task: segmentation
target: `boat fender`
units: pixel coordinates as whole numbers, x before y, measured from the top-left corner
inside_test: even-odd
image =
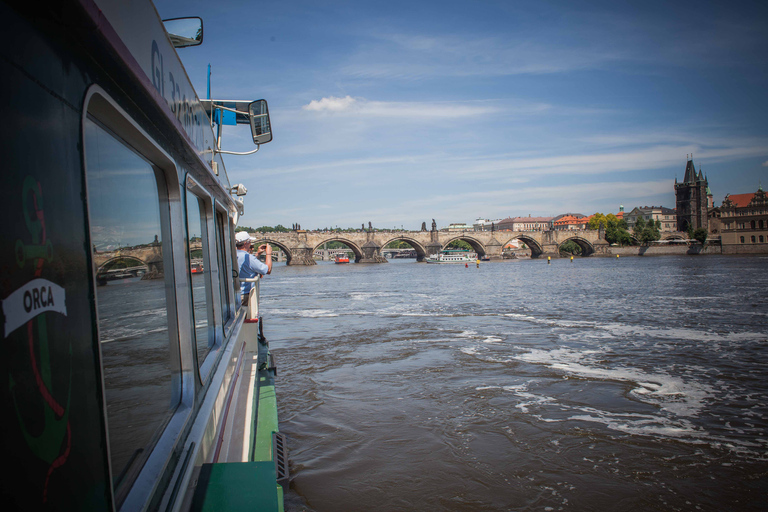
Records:
[[[263,330],[263,319],[260,317],[259,319],[261,320],[258,325],[258,333],[257,338],[259,343],[263,345],[267,345],[267,340],[264,335]]]

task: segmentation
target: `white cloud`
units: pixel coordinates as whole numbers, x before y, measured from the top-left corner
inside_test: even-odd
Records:
[[[333,96],[329,97],[325,97],[319,100],[312,100],[309,104],[302,107],[304,110],[315,111],[341,111],[348,110],[355,104],[357,100],[348,95],[343,98],[338,98]]]
[[[341,98],[331,96],[316,100],[312,100],[309,104],[302,106],[303,110],[318,112],[324,111],[339,114],[347,114],[360,117],[383,118],[394,118],[398,119],[407,118],[424,120],[467,117],[499,112],[499,108],[486,101],[464,102],[396,102],[370,101],[363,98],[353,98],[349,96]],[[539,105],[538,110],[549,108],[545,105]]]
[[[657,145],[631,151],[606,153],[582,154],[574,154],[528,158],[502,157],[494,157],[461,164],[461,169],[455,172],[463,174],[486,176],[495,173],[508,177],[510,172],[523,172],[537,176],[548,175],[591,175],[621,172],[642,171],[678,166],[684,169],[684,160],[681,155],[694,153],[707,163],[724,161],[737,157],[753,156],[763,154],[768,150],[768,145],[764,142],[716,148],[702,148],[697,144],[679,145]]]

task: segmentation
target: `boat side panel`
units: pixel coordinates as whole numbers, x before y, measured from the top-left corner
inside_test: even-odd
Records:
[[[3,301],[4,328],[0,356],[3,455],[11,462],[13,470],[1,480],[5,506],[20,509],[57,508],[65,510],[86,509],[108,509],[112,507],[95,324],[85,212],[80,132],[80,103],[90,82],[87,72],[75,63],[55,13],[41,11],[32,23],[2,3],[0,10],[5,27],[0,34],[0,69],[3,93],[1,134],[5,146],[3,184],[0,190],[0,207],[4,221],[0,265],[0,295]],[[23,322],[10,332],[10,321]]]

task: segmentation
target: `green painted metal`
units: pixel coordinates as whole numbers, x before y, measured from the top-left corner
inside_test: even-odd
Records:
[[[191,510],[195,512],[252,510],[257,511],[283,512],[283,499],[284,489],[277,482],[276,468],[274,460],[272,433],[278,431],[277,407],[274,380],[274,371],[266,369],[267,365],[259,365],[262,369],[258,370],[257,389],[253,399],[253,415],[251,420],[255,426],[251,434],[251,462],[205,464],[201,471]],[[269,361],[268,350],[259,348],[259,361]]]
[[[270,461],[252,462],[205,464],[201,471],[191,510],[195,512],[262,511],[283,511],[282,487],[276,484],[275,465]]]
[[[259,406],[256,427],[256,432],[253,444],[252,456],[252,460],[259,461],[273,460],[272,446],[272,433],[278,431],[277,407],[275,389],[272,377],[268,371],[262,369],[259,376],[259,390],[258,394]]]

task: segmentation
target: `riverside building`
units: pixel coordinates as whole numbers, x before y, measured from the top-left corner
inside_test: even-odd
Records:
[[[757,252],[762,253],[768,251],[768,197],[760,185],[756,193],[736,194],[726,195],[720,208],[721,234],[721,242],[723,246],[724,252],[748,253]]]

